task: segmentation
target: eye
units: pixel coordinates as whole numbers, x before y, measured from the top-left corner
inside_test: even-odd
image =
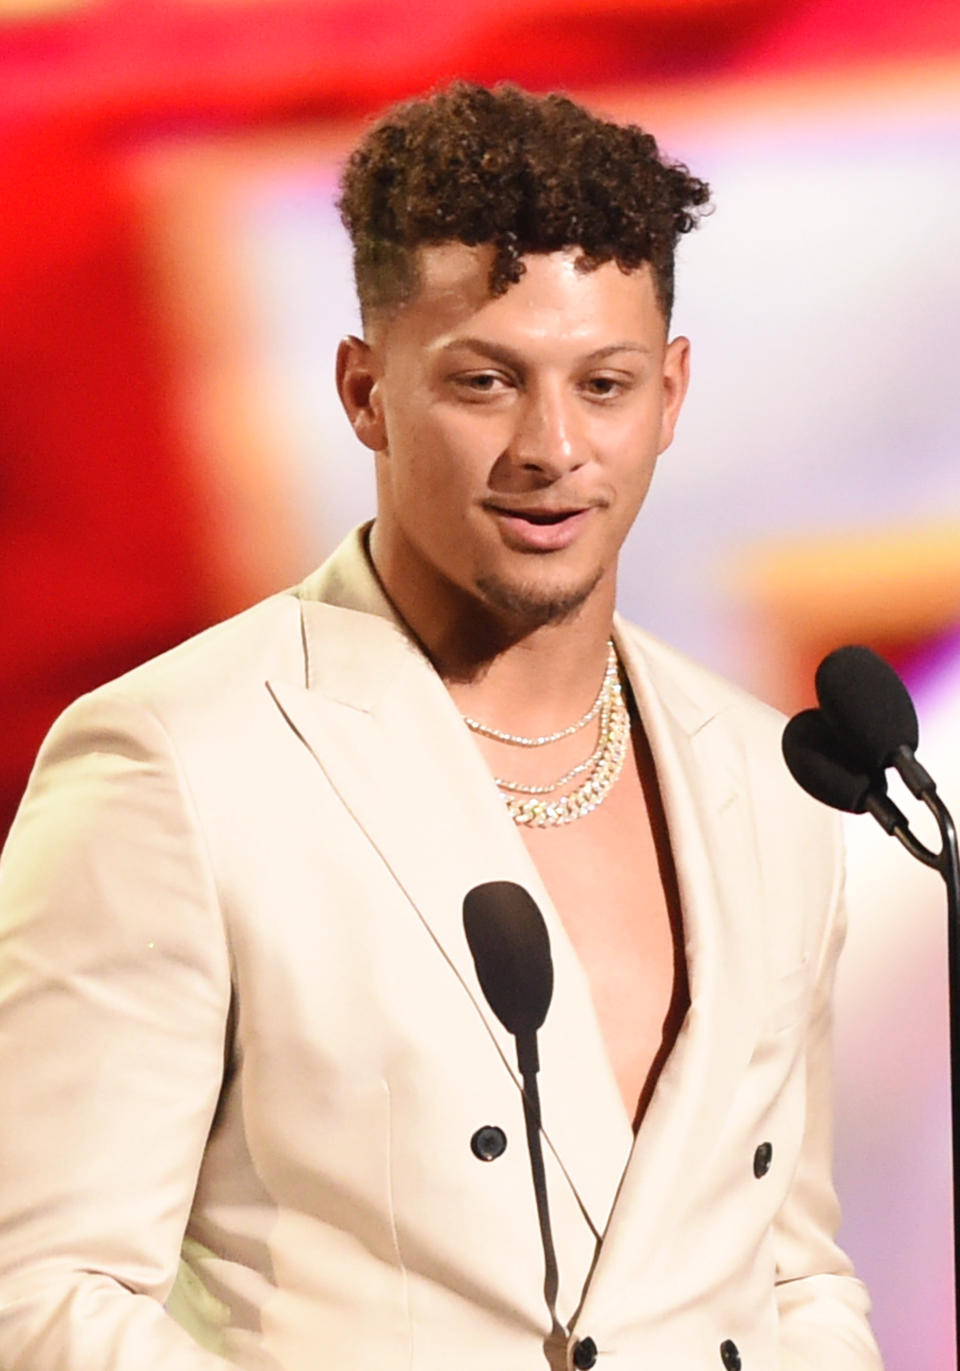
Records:
[[[587,377],[582,383],[582,387],[590,398],[605,400],[619,397],[629,388],[630,378],[605,374],[600,374]]]
[[[479,399],[498,396],[507,392],[512,384],[509,378],[501,373],[493,371],[479,371],[473,372],[461,373],[452,378],[456,388],[469,399]]]

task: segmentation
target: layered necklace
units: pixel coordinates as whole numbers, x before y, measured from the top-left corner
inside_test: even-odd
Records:
[[[530,737],[503,732],[470,717],[463,716],[467,727],[476,734],[506,744],[522,748],[542,747],[573,735],[585,728],[595,719],[599,719],[598,741],[592,753],[556,780],[545,784],[532,785],[496,776],[495,782],[515,823],[532,827],[559,826],[583,817],[603,803],[622,771],[630,740],[630,720],[620,681],[615,647],[611,639],[608,643],[607,663],[599,691],[592,705],[579,720],[565,728],[547,735]],[[561,795],[555,793],[581,776],[585,776],[573,790]]]

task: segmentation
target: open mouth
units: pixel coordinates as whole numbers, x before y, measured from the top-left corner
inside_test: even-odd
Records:
[[[524,509],[510,509],[491,505],[487,507],[498,520],[502,534],[508,546],[518,551],[538,553],[559,551],[570,546],[578,539],[592,512],[590,507],[564,510]]]
[[[497,509],[496,512],[510,518],[521,519],[527,522],[538,525],[554,525],[564,522],[582,512],[581,510],[572,510],[552,512]]]

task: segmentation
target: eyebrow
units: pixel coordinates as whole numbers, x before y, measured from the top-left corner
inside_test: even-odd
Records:
[[[511,349],[491,341],[476,337],[467,336],[453,339],[439,350],[444,353],[463,348],[471,349],[506,365],[515,366],[522,362],[522,358]],[[598,361],[616,353],[627,351],[650,355],[651,349],[647,345],[635,340],[625,340],[601,347],[587,354],[582,360],[586,362]]]

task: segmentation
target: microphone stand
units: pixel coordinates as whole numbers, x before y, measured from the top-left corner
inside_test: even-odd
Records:
[[[537,1076],[539,1065],[536,1030],[516,1034],[518,1068],[522,1079],[522,1099],[528,1150],[530,1161],[545,1263],[544,1294],[551,1320],[551,1341],[566,1340],[566,1331],[558,1319],[556,1309],[559,1285],[558,1268],[551,1226],[541,1135],[541,1116]]]
[[[948,946],[952,1137],[953,1217],[954,1242],[955,1300],[960,1286],[960,866],[955,825],[944,803],[935,794],[925,799],[937,818],[942,840],[939,868],[946,885],[948,905]],[[955,1310],[958,1364],[960,1368],[960,1310]]]
[[[941,852],[934,853],[916,839],[903,816],[892,805],[888,808],[896,813],[898,823],[881,815],[868,797],[867,808],[889,833],[893,834],[916,859],[939,872],[946,886],[948,925],[948,988],[950,1055],[954,1278],[955,1298],[960,1286],[960,862],[956,829],[952,816],[937,792],[934,781],[914,756],[912,748],[902,744],[890,759],[910,791],[928,807],[937,822],[941,840]],[[957,1364],[960,1369],[960,1306],[955,1311],[955,1331],[957,1347]]]
[[[498,1019],[515,1040],[528,1153],[530,1161],[544,1260],[544,1294],[552,1327],[543,1347],[550,1360],[550,1344],[563,1348],[568,1333],[557,1317],[556,1307],[559,1290],[558,1267],[550,1219],[547,1186],[541,1138],[541,1111],[537,1079],[539,1064],[537,1032],[545,1020],[553,992],[553,970],[547,930],[541,913],[525,889],[509,881],[492,881],[473,887],[463,899],[463,925],[483,994]]]
[[[837,808],[870,812],[887,833],[895,836],[914,858],[939,871],[947,889],[952,1162],[955,1316],[955,1345],[960,1369],[960,1228],[960,868],[956,830],[951,815],[936,792],[936,783],[914,755],[919,733],[915,708],[904,683],[889,664],[866,647],[849,645],[832,651],[817,667],[815,683],[820,709],[803,711],[788,722],[783,738],[784,757],[797,782],[816,798]],[[913,835],[905,817],[886,794],[885,770],[893,765],[914,797],[923,801],[936,819],[941,841],[940,852],[933,853]]]
[[[954,1268],[955,1300],[960,1289],[960,869],[956,828],[950,813],[931,783],[923,786],[919,796],[936,818],[941,838],[941,852],[934,857],[934,864],[945,882],[948,908],[948,988],[950,1038]],[[894,762],[912,790],[909,761],[898,757]],[[957,1363],[960,1368],[960,1309],[955,1309],[955,1327],[957,1339]]]

